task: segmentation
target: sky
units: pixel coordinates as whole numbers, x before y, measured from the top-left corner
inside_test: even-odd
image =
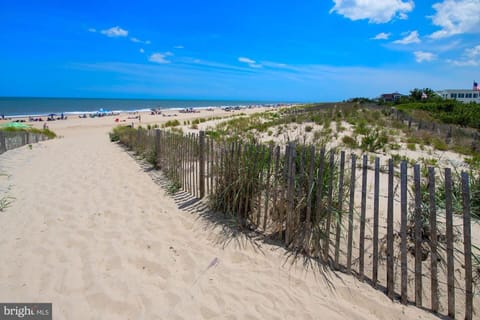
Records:
[[[474,80],[480,81],[480,0],[310,0],[290,1],[278,0],[142,1],[66,1],[0,0],[0,96],[126,98],[264,100],[287,101],[339,101],[355,97],[373,97],[396,91],[407,94],[413,88],[431,88],[435,90],[454,88],[471,88]]]

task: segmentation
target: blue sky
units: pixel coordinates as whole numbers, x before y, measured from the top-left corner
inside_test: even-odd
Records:
[[[480,81],[480,0],[381,0],[307,0],[295,2],[282,0],[206,1],[87,1],[36,1],[0,0],[0,69],[0,96],[94,97],[279,100],[286,101],[336,101],[358,96],[375,97],[381,93],[397,91],[406,93],[414,87],[439,89],[454,88],[470,88],[474,80]]]

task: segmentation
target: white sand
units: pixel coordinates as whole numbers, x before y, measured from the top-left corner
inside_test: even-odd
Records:
[[[57,139],[9,151],[0,156],[0,197],[7,195],[14,198],[10,207],[0,214],[0,250],[2,257],[0,268],[0,302],[53,302],[54,319],[436,319],[433,315],[414,307],[392,302],[382,293],[346,275],[309,269],[301,265],[291,266],[283,249],[262,243],[259,248],[241,236],[230,241],[224,237],[220,228],[201,218],[194,212],[182,211],[157,183],[119,146],[109,142],[107,133],[114,124],[113,119],[108,117],[100,119],[75,119],[48,123],[52,129],[64,137]],[[144,115],[141,123],[153,123],[173,118]],[[194,116],[209,116],[208,111]]]

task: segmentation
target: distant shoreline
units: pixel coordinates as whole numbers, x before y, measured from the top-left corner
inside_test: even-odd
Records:
[[[297,104],[297,102],[263,101],[217,100],[168,100],[128,99],[62,98],[37,98],[15,97],[0,97],[0,115],[10,118],[18,118],[46,116],[53,114],[71,116],[98,113],[101,109],[105,110],[109,113],[122,113],[149,112],[153,109],[160,110],[170,110],[179,111],[185,109],[202,109],[215,108],[238,107],[243,108],[254,107],[279,106]]]

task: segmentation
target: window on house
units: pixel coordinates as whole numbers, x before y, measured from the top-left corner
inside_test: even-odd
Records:
[[[451,92],[450,97],[453,99],[457,98],[457,94],[456,93],[452,93]]]
[[[463,93],[458,93],[458,98],[465,98],[465,94]]]
[[[478,98],[478,94],[476,93],[474,93],[473,96],[474,99]]]

